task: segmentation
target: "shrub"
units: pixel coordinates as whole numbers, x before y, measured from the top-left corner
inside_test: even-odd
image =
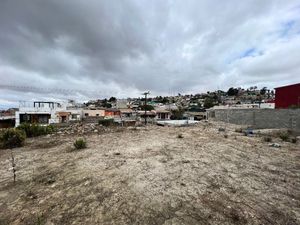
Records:
[[[272,140],[273,139],[269,136],[265,136],[264,138],[263,136],[263,141],[267,142],[271,142]]]
[[[24,145],[26,137],[26,135],[24,131],[15,129],[14,128],[10,128],[5,130],[0,133],[0,147],[3,148],[11,148],[20,147]]]
[[[289,134],[286,132],[283,132],[279,133],[279,138],[283,141],[288,141],[289,139]]]
[[[102,119],[97,122],[99,123],[97,124],[102,125],[107,127],[113,125],[114,121],[113,119]]]
[[[74,147],[77,149],[82,149],[86,148],[86,141],[82,138],[77,139],[74,143]]]
[[[53,133],[57,130],[56,129],[53,125],[50,125],[46,126],[46,133],[49,134]]]
[[[42,126],[37,124],[35,124],[23,123],[16,128],[19,130],[23,130],[26,134],[27,137],[34,137],[49,134],[54,132],[55,130],[55,128],[51,125]]]

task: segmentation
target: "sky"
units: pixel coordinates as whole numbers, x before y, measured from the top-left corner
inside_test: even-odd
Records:
[[[221,89],[226,90],[230,87],[248,87],[252,86],[272,88],[300,82],[300,0],[229,0],[225,1],[215,0],[100,0],[25,0],[0,0],[0,108],[14,106],[19,101],[75,99],[79,101],[114,96],[119,98],[132,97],[140,97],[145,90],[150,90],[151,95],[171,95],[179,93],[199,93]]]

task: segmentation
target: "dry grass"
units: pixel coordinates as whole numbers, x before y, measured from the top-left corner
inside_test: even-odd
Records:
[[[287,224],[292,225],[300,223],[300,160],[299,143],[282,142],[280,150],[274,150],[259,137],[249,137],[237,134],[234,126],[227,126],[228,137],[224,138],[217,130],[223,124],[205,123],[196,126],[179,128],[150,126],[142,129],[122,129],[122,132],[114,132],[85,136],[90,146],[83,151],[70,152],[66,151],[77,138],[72,136],[35,138],[24,147],[14,150],[17,169],[17,179],[14,185],[9,168],[10,151],[6,150],[0,151],[0,224],[148,224]],[[57,140],[60,144],[51,144],[52,140]],[[178,134],[182,134],[185,138],[178,138]]]

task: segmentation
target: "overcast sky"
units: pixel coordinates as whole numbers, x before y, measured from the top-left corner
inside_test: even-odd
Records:
[[[19,100],[49,100],[74,98],[80,100],[110,96],[124,97],[129,96],[138,96],[143,90],[149,90],[155,95],[161,94],[196,93],[219,89],[227,89],[231,86],[240,87],[259,86],[273,87],[300,82],[300,1],[290,0],[175,0],[100,0],[0,0],[0,108],[12,105]]]

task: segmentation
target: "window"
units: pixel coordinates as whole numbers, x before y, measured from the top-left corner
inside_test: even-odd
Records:
[[[85,116],[89,116],[89,114],[87,113],[85,113]]]
[[[99,115],[100,114],[96,114],[97,118]]]

